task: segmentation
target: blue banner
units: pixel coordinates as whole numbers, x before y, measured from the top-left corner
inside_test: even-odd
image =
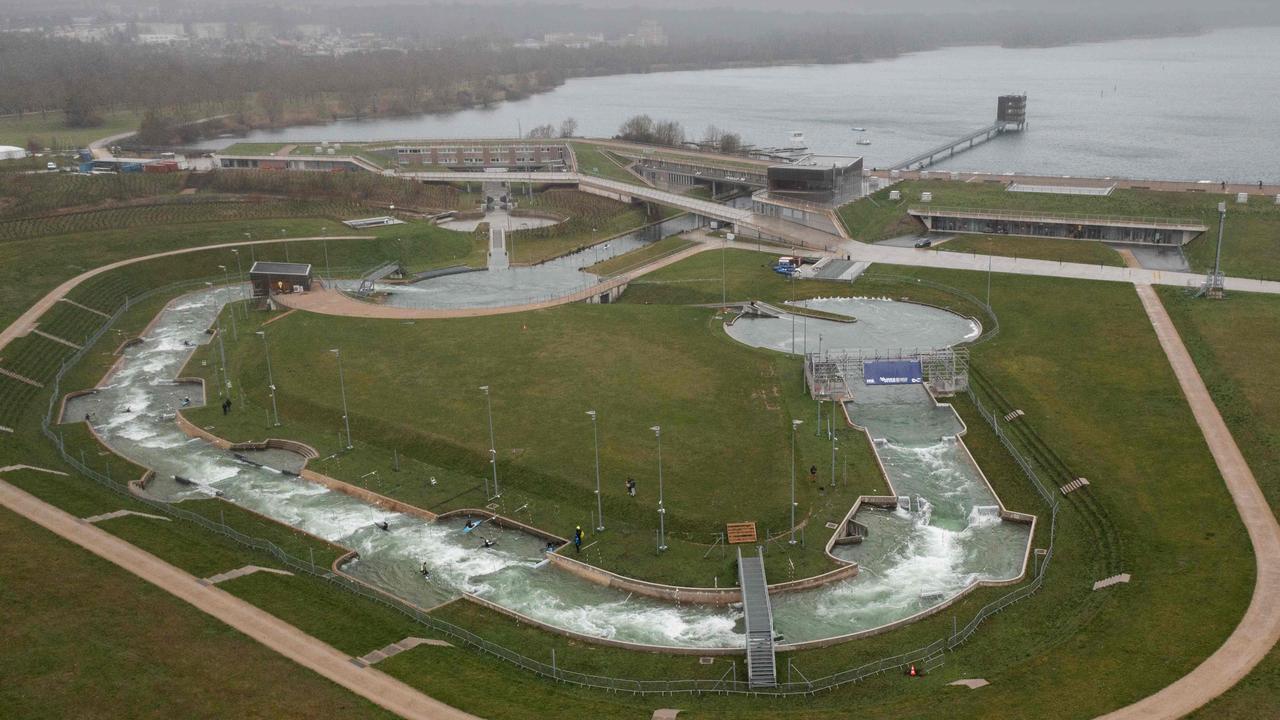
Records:
[[[882,361],[868,361],[864,363],[864,381],[866,385],[923,384],[923,376],[920,360],[884,360]]]

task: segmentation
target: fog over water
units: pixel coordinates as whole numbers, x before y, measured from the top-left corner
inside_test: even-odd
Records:
[[[887,165],[992,122],[999,93],[1028,92],[1029,130],[1022,136],[1006,136],[936,167],[980,171],[1202,180],[1280,181],[1280,94],[1271,91],[1280,62],[1280,27],[1220,30],[1196,37],[1145,39],[1041,49],[1005,49],[989,46],[942,49],[875,63],[715,70],[571,79],[554,91],[482,110],[254,132],[247,140],[374,140],[403,138],[513,136],[520,130],[572,116],[579,120],[579,134],[610,137],[626,117],[641,112],[682,122],[688,135],[697,138],[709,123],[741,133],[746,141],[763,146],[783,146],[792,130],[804,131],[810,148],[820,152],[864,155],[869,167]]]

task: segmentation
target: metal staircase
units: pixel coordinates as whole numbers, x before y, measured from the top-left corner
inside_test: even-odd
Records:
[[[739,582],[742,592],[746,631],[746,654],[749,684],[753,687],[776,687],[776,662],[774,648],[774,630],[761,549],[757,547],[757,555],[744,557],[740,547],[738,553]]]

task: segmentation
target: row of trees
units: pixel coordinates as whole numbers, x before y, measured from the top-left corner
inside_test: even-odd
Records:
[[[576,135],[578,128],[578,121],[571,117],[562,120],[558,128],[550,123],[536,126],[528,131],[527,137],[533,139],[571,138]]]
[[[616,135],[618,139],[641,143],[674,147],[685,145],[688,141],[682,124],[673,120],[655,120],[646,113],[630,117],[622,123]],[[704,132],[701,140],[695,142],[700,146],[729,154],[744,152],[745,146],[739,133],[724,130],[714,125],[709,125]]]

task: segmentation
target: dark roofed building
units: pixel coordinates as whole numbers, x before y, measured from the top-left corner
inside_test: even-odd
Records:
[[[312,268],[311,264],[280,262],[258,261],[252,265],[249,274],[255,297],[310,290],[312,281]]]

